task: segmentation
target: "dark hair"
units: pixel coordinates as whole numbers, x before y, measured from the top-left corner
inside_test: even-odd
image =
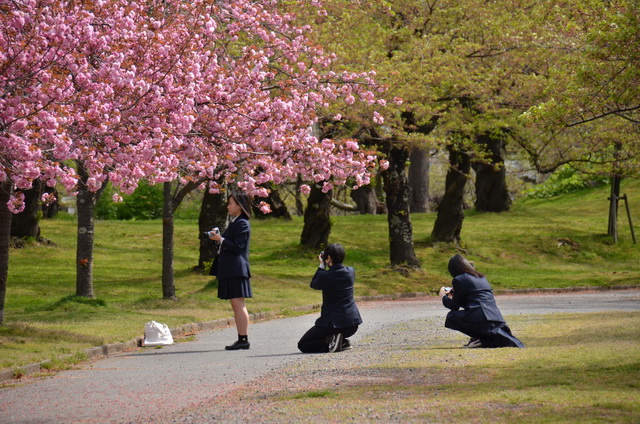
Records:
[[[448,266],[448,270],[452,277],[455,277],[464,273],[476,276],[477,277],[485,277],[482,273],[478,272],[470,262],[460,254],[455,254],[449,261]]]
[[[323,260],[330,256],[334,265],[343,263],[345,256],[345,251],[342,245],[338,244],[330,244],[324,249]]]
[[[248,219],[251,217],[251,199],[246,193],[242,192],[233,192],[229,195],[236,201]]]

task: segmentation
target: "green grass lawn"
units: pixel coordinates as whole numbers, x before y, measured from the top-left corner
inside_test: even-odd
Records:
[[[95,299],[75,299],[75,221],[56,219],[42,222],[42,235],[56,246],[32,245],[11,251],[5,313],[5,326],[0,329],[0,369],[23,365],[81,351],[85,348],[116,341],[126,341],[141,335],[144,323],[153,319],[173,326],[231,316],[228,302],[217,300],[214,278],[192,271],[198,259],[198,229],[196,220],[177,221],[175,231],[175,268],[177,301],[162,300],[161,273],[161,221],[97,221],[96,226],[94,272]],[[494,289],[634,285],[640,281],[640,250],[631,241],[626,215],[620,217],[620,241],[616,246],[606,236],[609,187],[599,187],[554,199],[517,201],[510,212],[499,214],[467,212],[462,232],[463,247],[479,269],[486,273]],[[457,250],[449,244],[432,245],[428,240],[436,214],[412,214],[416,253],[422,263],[422,269],[406,277],[389,268],[388,235],[386,216],[334,216],[330,242],[342,243],[347,251],[346,263],[356,268],[356,296],[413,292],[434,293],[441,286],[450,283],[446,270],[447,261]],[[303,220],[296,217],[291,221],[253,220],[251,255],[253,298],[247,302],[250,313],[267,312],[290,314],[293,307],[320,303],[320,294],[308,287],[317,263],[317,252],[306,251],[299,246]],[[640,222],[640,181],[624,181],[622,190],[630,199],[634,222]],[[558,246],[558,238],[571,240],[573,244]]]

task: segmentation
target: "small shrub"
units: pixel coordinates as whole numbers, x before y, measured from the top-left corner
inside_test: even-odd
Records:
[[[141,182],[136,190],[130,195],[123,195],[123,202],[113,202],[113,195],[115,191],[110,183],[105,189],[101,197],[96,205],[96,216],[98,219],[109,220],[113,219],[126,220],[136,219],[137,220],[147,220],[161,218],[163,213],[163,190],[162,185],[151,185]]]
[[[609,177],[605,176],[586,174],[579,171],[565,164],[557,170],[544,182],[524,191],[523,195],[528,198],[549,198],[578,191],[585,188],[605,184],[609,181]]]

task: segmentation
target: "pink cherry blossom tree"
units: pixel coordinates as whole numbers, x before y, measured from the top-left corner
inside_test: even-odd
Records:
[[[180,163],[180,178],[176,189],[165,187],[165,215],[163,221],[163,297],[174,298],[172,254],[173,214],[187,191],[208,182],[209,190],[217,193],[225,183],[233,184],[250,193],[260,196],[268,195],[263,184],[271,181],[277,184],[301,175],[312,181],[328,181],[324,189],[329,190],[332,184],[344,184],[348,178],[353,178],[357,186],[368,183],[369,172],[376,157],[360,150],[357,143],[317,139],[310,131],[320,112],[331,102],[344,98],[352,102],[357,98],[371,104],[376,103],[372,89],[378,89],[370,75],[330,71],[332,60],[307,39],[309,29],[296,26],[293,17],[279,14],[276,7],[278,2],[237,1],[232,3],[202,4],[202,10],[194,16],[209,16],[211,21],[190,23],[191,33],[205,32],[203,36],[193,38],[194,44],[189,50],[195,53],[184,62],[189,64],[177,70],[173,79],[186,83],[197,82],[198,91],[194,100],[194,121],[191,131],[175,146],[176,154],[172,159]],[[168,183],[166,176],[158,176],[152,181]],[[263,201],[260,207],[265,211],[267,207]]]
[[[58,6],[55,0],[34,0],[12,1],[0,0],[0,324],[4,323],[4,304],[7,285],[11,215],[24,209],[24,190],[30,189],[34,180],[41,179],[51,186],[60,181],[68,189],[72,189],[76,180],[76,172],[64,164],[70,157],[70,140],[65,129],[70,123],[68,108],[70,99],[75,95],[73,84],[61,70],[69,53],[78,42],[73,33],[78,18],[66,14],[52,13]]]

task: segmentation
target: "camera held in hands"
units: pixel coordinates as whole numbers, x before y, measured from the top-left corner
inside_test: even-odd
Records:
[[[452,291],[452,287],[443,287],[443,291],[448,294]]]
[[[215,234],[220,234],[220,231],[218,227],[214,227],[211,231],[206,231],[202,234],[207,238],[211,238],[210,237]]]

